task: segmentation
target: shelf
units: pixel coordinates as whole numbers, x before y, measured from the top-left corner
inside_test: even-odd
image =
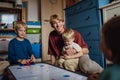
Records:
[[[0,7],[0,14],[17,14],[18,16],[18,20],[22,20],[22,9],[16,8],[10,8]]]
[[[13,31],[14,33],[14,29],[0,29],[0,31]]]
[[[0,49],[0,54],[7,54],[8,52],[9,51],[1,50]]]
[[[0,38],[14,38],[16,36],[0,36]]]
[[[22,10],[19,8],[14,8],[4,7],[0,7],[1,10]]]
[[[10,8],[4,7],[0,7],[0,12],[3,13],[1,12],[8,13],[17,13],[22,11],[22,9],[16,8]]]
[[[0,29],[0,38],[3,39],[10,38],[14,38],[16,35],[15,31],[12,29]]]

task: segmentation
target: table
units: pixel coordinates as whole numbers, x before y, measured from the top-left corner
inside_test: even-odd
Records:
[[[27,66],[23,66],[19,65],[9,66],[8,69],[10,72],[12,76],[12,79],[10,80],[87,80],[87,77],[81,74],[79,74],[63,69],[46,63],[38,63],[33,65]]]

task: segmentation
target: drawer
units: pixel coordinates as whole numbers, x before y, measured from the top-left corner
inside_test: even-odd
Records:
[[[111,18],[115,16],[116,16],[120,15],[120,4],[116,4],[111,6],[110,6],[103,9],[103,14],[104,22],[105,22]]]
[[[66,21],[66,25],[72,28],[77,27],[82,27],[92,25],[100,23],[99,22],[99,16],[98,16],[96,8],[92,8],[92,9],[85,11],[75,15],[69,16],[71,17],[67,17]]]
[[[70,7],[65,9],[66,10],[65,13],[66,11],[66,16],[74,15],[81,12],[82,11],[93,7],[96,6],[96,1],[92,0],[85,0],[81,1],[74,5]]]
[[[101,53],[100,48],[100,46],[99,41],[84,41],[87,43],[89,50],[89,55],[94,55],[98,56],[101,55],[100,51]]]
[[[27,34],[39,34],[41,32],[41,28],[28,28],[27,30]]]
[[[76,30],[81,33],[82,37],[83,35],[84,40],[99,40],[100,38],[99,30],[98,26],[100,25],[94,25],[92,26],[79,28],[73,28]]]

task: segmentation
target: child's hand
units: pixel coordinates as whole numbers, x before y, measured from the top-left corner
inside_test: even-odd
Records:
[[[23,59],[24,60],[19,60],[17,61],[21,64],[26,64],[27,60]]]
[[[31,55],[31,59],[30,57],[31,62],[35,62],[36,60],[34,56],[35,55]]]
[[[31,59],[26,60],[26,65],[30,65],[31,63],[32,61],[33,63],[33,58]]]

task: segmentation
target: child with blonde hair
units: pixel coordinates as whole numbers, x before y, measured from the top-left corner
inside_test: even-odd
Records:
[[[10,64],[19,64],[17,63],[24,64],[30,64],[31,62],[35,62],[36,59],[35,58],[33,54],[32,48],[30,43],[28,39],[25,38],[27,29],[27,26],[24,22],[20,21],[18,22],[16,22],[15,27],[14,26],[15,30],[16,34],[17,32],[17,36],[9,42],[8,51],[8,58],[10,62]]]
[[[65,45],[63,47],[62,55],[59,60],[59,66],[66,69],[73,71],[76,71],[78,68],[79,65],[80,70],[84,72],[85,73],[89,73],[87,74],[92,73],[101,73],[103,69],[102,68],[101,66],[94,61],[92,61],[89,57],[89,55],[85,54],[87,55],[84,55],[83,54],[81,46],[80,46],[76,43],[74,41],[75,36],[74,32],[75,31],[71,29],[67,29],[62,35],[63,40]],[[68,49],[71,48],[75,49],[76,53],[72,54],[67,54],[65,51]],[[64,63],[68,62],[66,63],[68,63],[69,61],[70,65],[67,65]],[[76,57],[79,55],[82,55],[82,56],[79,57],[81,58]],[[65,67],[68,66],[70,67]]]

